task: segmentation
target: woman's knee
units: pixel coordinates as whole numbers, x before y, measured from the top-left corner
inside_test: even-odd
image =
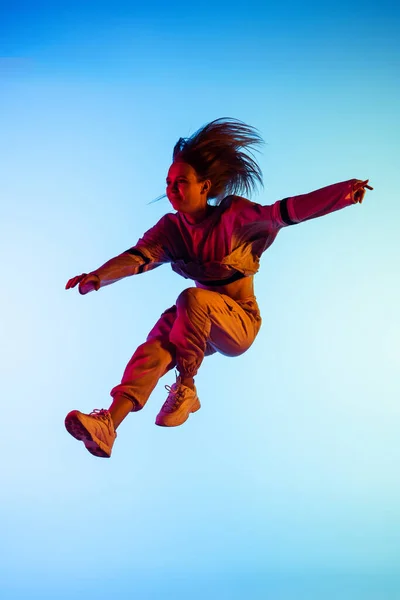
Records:
[[[194,287],[189,287],[182,291],[178,297],[176,303],[179,310],[186,307],[195,305],[204,304],[207,300],[209,296],[210,292],[208,290],[204,290],[200,288]]]

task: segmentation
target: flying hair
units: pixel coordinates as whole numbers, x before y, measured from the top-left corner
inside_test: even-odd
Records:
[[[212,185],[207,199],[216,199],[215,204],[219,204],[226,195],[244,195],[249,196],[258,184],[263,185],[262,172],[254,157],[254,151],[264,142],[256,129],[238,120],[230,118],[219,118],[205,125],[188,138],[180,138],[173,149],[173,162],[184,162],[190,165],[195,169],[199,181],[210,180]]]
[[[207,200],[214,199],[213,204],[218,205],[228,195],[241,195],[250,196],[254,189],[259,185],[263,186],[262,172],[253,154],[264,142],[257,130],[241,121],[226,117],[217,119],[203,126],[188,138],[179,138],[173,149],[173,162],[184,162],[193,167],[200,182],[209,179],[212,185]],[[164,198],[165,194],[155,199],[155,201]]]

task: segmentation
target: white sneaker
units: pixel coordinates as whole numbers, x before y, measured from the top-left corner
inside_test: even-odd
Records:
[[[109,411],[96,409],[89,414],[85,414],[75,410],[70,412],[65,419],[65,427],[70,434],[77,439],[83,442],[88,451],[94,455],[100,457],[109,458],[111,455],[112,447],[117,435]]]
[[[156,418],[156,425],[168,427],[178,426],[184,423],[188,418],[190,414],[196,412],[201,407],[196,388],[193,390],[181,384],[181,379],[178,375],[176,383],[171,386],[166,385],[165,387],[169,393],[168,397]]]

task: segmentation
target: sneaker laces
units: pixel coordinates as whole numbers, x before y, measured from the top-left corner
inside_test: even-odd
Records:
[[[106,422],[109,424],[111,417],[109,411],[105,409],[95,409],[88,415],[102,420]]]
[[[165,384],[165,388],[169,393],[168,397],[163,406],[163,409],[168,409],[168,411],[172,411],[179,407],[179,406],[184,399],[184,392],[180,383],[176,383],[171,386]]]
[[[111,415],[108,409],[95,409],[88,415],[93,417],[99,421],[104,423],[107,427],[109,432],[111,432],[116,437],[117,435]]]

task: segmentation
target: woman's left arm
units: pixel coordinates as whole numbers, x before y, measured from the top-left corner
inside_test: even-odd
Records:
[[[276,233],[282,228],[325,215],[357,203],[362,203],[367,189],[374,189],[368,184],[368,180],[361,180],[354,179],[333,184],[306,194],[285,198],[268,205],[261,205],[239,197],[232,197],[235,201],[234,206],[243,227],[254,235],[256,230],[260,228],[262,233]]]
[[[369,180],[361,180],[354,179],[327,186],[307,194],[285,198],[284,200],[279,201],[279,212],[284,225],[290,225],[298,223],[322,216],[341,209],[356,203],[362,203],[367,189],[372,190],[373,188],[367,184]]]

